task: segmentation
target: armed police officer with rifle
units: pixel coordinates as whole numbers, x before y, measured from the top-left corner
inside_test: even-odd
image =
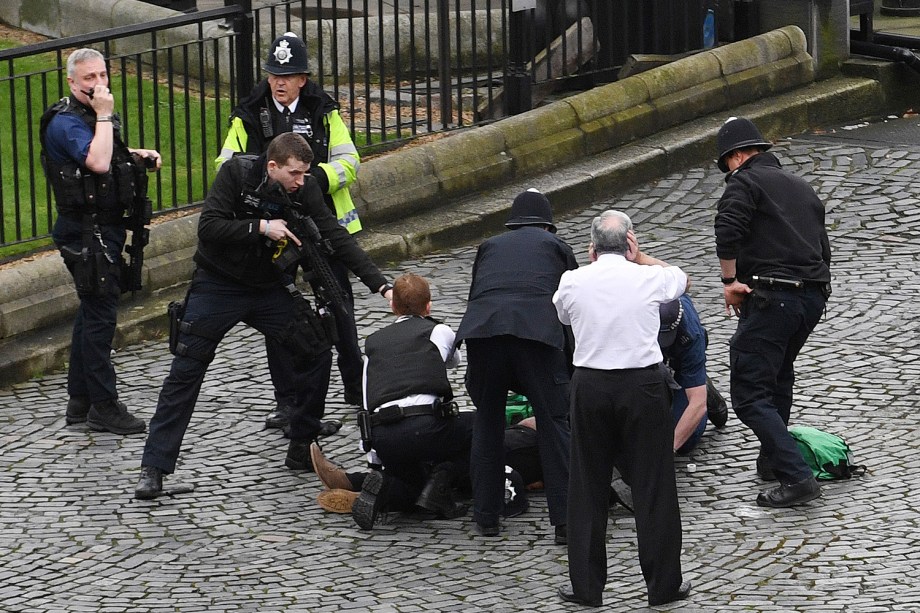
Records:
[[[308,447],[320,430],[331,365],[333,305],[310,306],[293,284],[292,270],[297,263],[311,270],[321,286],[330,282],[328,275],[316,263],[322,250],[331,250],[372,290],[390,299],[391,287],[376,266],[325,206],[320,188],[308,172],[314,155],[302,136],[288,132],[274,139],[263,156],[238,155],[222,165],[205,201],[198,227],[199,245],[194,258],[197,265],[183,308],[175,309],[176,323],[169,343],[175,356],[161,392],[144,450],[141,474],[135,493],[137,499],[152,499],[164,493],[162,477],[174,472],[182,441],[207,369],[224,334],[241,321],[277,341],[295,372],[296,398],[291,420],[291,440],[284,464],[293,470],[312,470]]]
[[[128,148],[120,137],[120,119],[114,112],[114,99],[108,87],[109,80],[104,57],[93,49],[83,48],[72,52],[67,61],[67,79],[71,94],[51,106],[42,116],[40,126],[42,164],[54,194],[58,214],[52,235],[74,280],[80,303],[74,322],[67,383],[69,398],[66,411],[66,424],[87,423],[91,429],[122,434],[140,433],[145,430],[144,421],[130,414],[118,397],[115,372],[110,356],[116,325],[116,311],[121,291],[138,291],[151,210],[146,194],[146,169],[160,169],[161,159],[158,151]],[[126,226],[132,230],[132,243],[128,248],[130,265],[121,259],[127,236]]]

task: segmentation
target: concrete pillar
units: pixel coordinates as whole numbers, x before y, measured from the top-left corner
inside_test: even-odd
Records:
[[[814,58],[816,79],[828,78],[839,73],[839,65],[849,57],[849,0],[759,0],[758,5],[758,18],[761,32],[765,32],[788,25],[796,25],[802,29],[808,42],[808,52]]]

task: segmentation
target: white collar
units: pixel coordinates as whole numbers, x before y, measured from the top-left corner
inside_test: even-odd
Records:
[[[272,97],[272,101],[279,113],[284,113],[285,106]],[[287,107],[293,115],[296,110],[297,106],[299,102],[299,96]]]

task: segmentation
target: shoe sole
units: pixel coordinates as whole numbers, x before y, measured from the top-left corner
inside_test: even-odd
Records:
[[[355,501],[352,510],[352,516],[359,527],[365,530],[372,530],[377,516],[377,499],[383,484],[383,477],[379,472],[373,471],[365,479],[363,484],[361,493]]]
[[[88,417],[84,416],[80,417],[76,417],[66,416],[65,419],[67,425],[74,425],[79,424],[86,423]]]
[[[114,427],[87,419],[86,424],[91,430],[101,432],[108,432],[120,435],[124,435],[144,433],[146,430],[146,425],[142,424],[139,426],[131,428],[122,428]]]
[[[343,514],[348,514],[353,512],[353,507],[360,493],[347,490],[337,489],[329,489],[320,492],[317,498],[317,502],[322,509],[328,512]]]

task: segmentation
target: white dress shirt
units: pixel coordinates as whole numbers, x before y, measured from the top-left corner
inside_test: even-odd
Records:
[[[617,254],[602,254],[593,264],[563,273],[553,299],[560,321],[572,327],[576,342],[573,362],[575,366],[604,370],[646,367],[661,362],[663,358],[657,342],[659,327],[659,304],[676,299],[684,293],[687,283],[687,275],[677,267],[669,267],[638,265]]]

